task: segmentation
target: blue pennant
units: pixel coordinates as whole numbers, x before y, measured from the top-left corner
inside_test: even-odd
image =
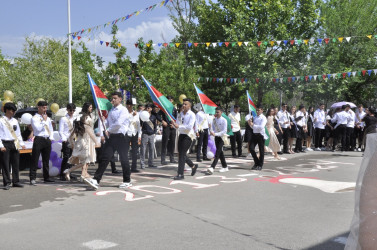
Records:
[[[100,41],[101,46],[103,43],[103,41]]]
[[[293,83],[296,79],[296,77],[292,77],[292,78]]]
[[[287,45],[288,41],[286,40],[284,40],[284,44]]]
[[[369,76],[371,75],[372,70],[369,70],[367,71]]]
[[[191,47],[192,45],[192,43],[188,43],[188,47]]]
[[[323,39],[317,39],[317,41],[321,44]]]
[[[329,74],[327,76],[329,80],[331,78],[331,74]]]
[[[312,76],[312,75],[309,75],[309,79],[311,82]]]
[[[347,73],[348,77],[351,77],[351,72],[349,72]]]
[[[223,43],[224,42],[220,42],[217,44],[221,47]]]

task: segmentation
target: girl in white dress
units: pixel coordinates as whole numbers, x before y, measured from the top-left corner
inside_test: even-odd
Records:
[[[69,139],[70,144],[73,150],[72,155],[68,162],[74,166],[64,171],[65,177],[68,180],[70,180],[70,173],[78,168],[82,168],[82,172],[81,177],[86,183],[90,177],[91,178],[87,171],[89,162],[93,162],[93,149],[95,153],[95,146],[100,146],[97,142],[93,129],[90,123],[88,123],[89,119],[87,114],[83,114],[81,117],[77,118],[74,122],[74,126],[73,130]]]
[[[273,154],[275,158],[279,160],[282,159],[278,156],[277,151],[278,153],[281,149],[278,139],[276,135],[279,132],[275,129],[274,125],[275,119],[275,110],[272,108],[270,108],[267,112],[266,117],[267,115],[267,122],[266,126],[268,131],[270,135],[270,139],[268,147],[269,150],[267,151],[272,151]]]

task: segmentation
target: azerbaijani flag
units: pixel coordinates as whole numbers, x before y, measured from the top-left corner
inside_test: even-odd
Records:
[[[253,101],[249,94],[248,90],[246,90],[248,102],[249,113],[251,113],[253,117],[256,117],[257,115],[256,110],[256,106]]]
[[[96,84],[90,76],[90,75],[91,74],[87,73],[88,78],[95,105],[97,110],[98,110],[99,114],[107,118],[108,115],[110,110],[111,110],[112,106],[111,102],[109,101],[105,95]]]
[[[174,107],[172,103],[161,93],[156,89],[145,79],[143,75],[141,76],[147,87],[151,97],[154,104],[155,105],[159,107],[167,116],[170,122],[172,120],[176,121],[176,118],[172,115]]]
[[[213,115],[215,114],[215,110],[217,107],[217,105],[204,94],[194,83],[195,88],[203,108],[203,111],[207,114]],[[227,121],[227,134],[229,135],[233,135],[232,129],[231,126],[231,121],[229,117],[223,111],[222,115]]]
[[[248,102],[249,111],[252,115],[255,118],[257,115],[256,110],[256,106],[252,100],[252,99],[249,94],[248,91],[249,90],[246,90]],[[265,132],[268,137],[267,141],[266,139],[265,142],[265,146],[268,146],[270,141],[270,135],[268,131],[267,126],[265,128]]]

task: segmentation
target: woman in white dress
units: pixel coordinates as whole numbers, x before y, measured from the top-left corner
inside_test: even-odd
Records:
[[[74,126],[73,130],[69,139],[70,144],[73,150],[72,155],[68,162],[74,166],[64,171],[65,177],[68,180],[70,180],[70,173],[77,169],[82,168],[82,172],[81,177],[84,181],[84,182],[88,182],[88,179],[91,178],[87,171],[89,163],[93,162],[93,150],[95,152],[95,147],[96,146],[100,146],[96,139],[92,126],[93,125],[87,122],[92,120],[88,118],[88,114],[84,113],[81,117],[77,118],[74,122]],[[94,152],[94,158],[95,154]]]
[[[268,147],[269,150],[268,151],[272,152],[275,158],[276,159],[280,160],[281,158],[278,156],[277,151],[278,153],[281,149],[281,147],[278,140],[277,135],[279,133],[278,130],[275,129],[275,120],[276,122],[275,115],[275,110],[272,108],[270,108],[267,112],[266,116],[267,118],[267,122],[266,126],[270,136],[270,139]]]
[[[84,103],[82,109],[81,113],[82,115],[86,115],[86,119],[85,123],[89,126],[91,127],[92,131],[94,131],[94,121],[91,116],[93,109],[93,108],[92,104],[87,102],[88,103]],[[96,142],[93,142],[91,139],[89,142],[89,157],[90,163],[95,163],[96,161],[96,153],[95,146]]]
[[[376,190],[377,170],[376,166],[377,156],[377,134],[369,134],[367,140],[367,146],[365,150],[363,159],[360,168],[357,180],[355,194],[355,203],[354,214],[350,229],[350,233],[345,248],[347,250],[372,249],[376,249],[377,243],[377,194]]]

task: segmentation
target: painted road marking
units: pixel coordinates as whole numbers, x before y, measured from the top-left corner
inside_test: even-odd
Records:
[[[115,243],[102,240],[94,240],[92,241],[91,241],[83,243],[83,246],[88,248],[92,250],[106,249],[117,246],[119,245]]]

